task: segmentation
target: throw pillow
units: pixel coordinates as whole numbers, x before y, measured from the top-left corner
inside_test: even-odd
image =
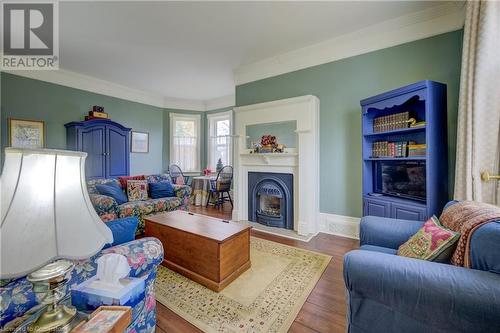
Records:
[[[127,202],[127,197],[123,191],[118,184],[114,183],[109,183],[107,184],[96,184],[95,187],[99,194],[109,196],[115,199],[118,204],[120,205]]]
[[[115,246],[121,244],[134,240],[136,231],[138,225],[138,221],[137,217],[129,217],[114,220],[113,221],[105,222],[106,226],[111,229],[113,236],[113,243],[105,245],[104,249],[111,246]]]
[[[148,184],[146,180],[129,180],[128,179],[126,189],[127,187],[127,192],[128,200],[130,201],[134,201],[147,200],[148,198]]]
[[[144,180],[146,179],[144,175],[138,175],[134,176],[122,176],[118,177],[118,180],[122,188],[126,190],[127,188],[127,181],[130,180]]]
[[[171,179],[169,175],[167,174],[152,174],[154,175],[149,175],[144,178],[149,182],[147,183],[155,183],[163,181],[166,181],[171,182]]]
[[[406,242],[399,247],[397,255],[414,258],[432,261],[439,257],[440,261],[445,259],[438,256],[446,251],[450,247],[455,245],[459,238],[460,234],[445,228],[441,225],[437,217],[433,216],[429,220],[425,222],[421,229]]]
[[[159,198],[170,197],[175,197],[175,194],[174,189],[171,183],[167,181],[163,181],[161,182],[153,183],[149,183],[150,194],[151,198],[155,199]]]

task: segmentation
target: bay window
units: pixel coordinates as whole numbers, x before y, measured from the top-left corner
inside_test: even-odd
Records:
[[[225,112],[207,115],[208,123],[208,167],[214,171],[215,171],[218,160],[220,159],[223,165],[232,165],[232,111]]]
[[[200,115],[181,114],[171,113],[170,116],[170,163],[179,165],[183,172],[193,172],[200,173]]]

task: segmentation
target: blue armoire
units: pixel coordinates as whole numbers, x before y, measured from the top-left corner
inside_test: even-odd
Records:
[[[87,152],[87,156],[85,169],[87,179],[98,178],[110,178],[129,175],[130,161],[130,133],[131,129],[108,119],[94,119],[80,122],[72,122],[65,124],[67,135],[67,149]]]
[[[439,215],[448,198],[447,115],[446,84],[425,80],[361,100],[362,114],[363,197],[363,216],[369,215],[412,220],[426,220],[434,214]],[[419,123],[411,126],[405,122],[403,112]],[[413,148],[422,147],[416,156],[408,151],[411,144]]]

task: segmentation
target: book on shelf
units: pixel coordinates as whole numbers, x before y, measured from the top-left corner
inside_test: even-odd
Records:
[[[380,116],[373,119],[373,132],[376,133],[390,131],[400,129],[409,128],[410,111],[406,111],[404,112],[383,116]]]
[[[408,147],[408,156],[411,157],[419,157],[426,156],[426,144],[410,144]]]
[[[376,141],[378,142],[373,142],[372,147],[372,153],[371,158],[390,157],[405,157],[409,156],[408,151],[409,153],[408,147],[412,145],[416,145],[415,141],[401,141],[397,142],[381,141]]]

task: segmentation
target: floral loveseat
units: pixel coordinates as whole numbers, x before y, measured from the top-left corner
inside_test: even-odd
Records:
[[[139,220],[139,224],[137,230],[137,234],[144,234],[144,217],[166,211],[171,211],[179,209],[186,210],[188,205],[191,192],[191,188],[186,185],[173,185],[176,196],[140,201],[127,202],[120,205],[111,197],[99,194],[95,186],[97,184],[105,184],[114,182],[120,186],[118,179],[92,179],[87,182],[87,187],[91,201],[97,213],[103,221],[107,221],[125,217],[136,216]],[[148,183],[163,181],[170,181],[170,176],[167,174],[158,174],[145,176]]]
[[[141,277],[145,279],[145,298],[132,308],[132,323],[127,327],[126,333],[155,333],[156,317],[156,305],[154,289],[154,284],[157,273],[157,266],[163,261],[163,248],[161,242],[155,238],[147,237],[105,249],[90,259],[74,261],[75,267],[71,273],[68,284],[70,288],[75,286],[95,275],[97,270],[97,259],[105,253],[116,253],[124,255],[127,259],[131,270],[130,277]],[[32,315],[39,309],[30,283],[24,277],[11,281],[2,280],[0,291],[0,330],[10,331],[22,321]]]

